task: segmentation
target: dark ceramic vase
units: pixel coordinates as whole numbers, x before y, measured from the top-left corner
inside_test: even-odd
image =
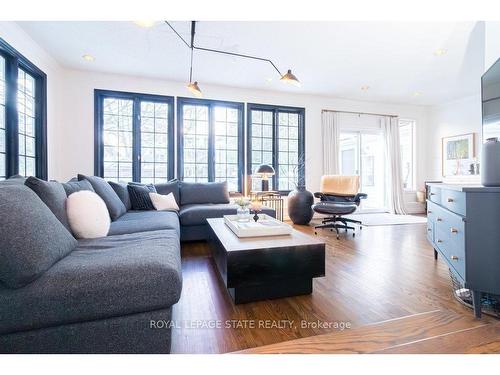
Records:
[[[306,190],[304,186],[300,186],[291,191],[288,196],[288,215],[294,224],[303,225],[307,225],[311,220],[313,216],[313,211],[311,207],[314,202],[314,198],[312,193]]]

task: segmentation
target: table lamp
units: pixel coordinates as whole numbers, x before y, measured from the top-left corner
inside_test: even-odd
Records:
[[[271,176],[275,175],[275,171],[273,167],[269,165],[264,164],[260,165],[259,165],[255,172],[255,175],[257,175],[261,178],[262,182],[262,191],[269,191],[269,176]]]

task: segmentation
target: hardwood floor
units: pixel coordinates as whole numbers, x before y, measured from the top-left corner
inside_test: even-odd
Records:
[[[355,239],[351,235],[343,236],[337,241],[332,231],[319,230],[318,235],[326,240],[326,277],[314,279],[314,292],[309,295],[237,305],[233,304],[214,267],[206,243],[190,243],[182,245],[183,291],[179,303],[174,307],[173,318],[179,326],[173,330],[172,353],[226,353],[340,331],[339,325],[350,324],[351,329],[383,321],[439,310],[461,317],[471,322],[470,328],[475,326],[471,311],[453,298],[448,270],[443,262],[434,260],[433,250],[426,240],[426,226],[422,224],[412,225],[373,226],[358,230]],[[295,226],[299,230],[314,235],[311,226]]]
[[[387,353],[403,352],[408,354],[412,348],[415,353],[425,352],[426,346],[435,339],[451,338],[458,333],[466,334],[472,330],[488,328],[492,328],[491,322],[476,320],[473,316],[453,313],[454,312],[437,310],[418,314],[368,325],[341,332],[336,332],[249,349],[239,353],[262,354],[273,354],[277,353],[298,354],[304,353],[323,354],[335,353],[340,354]],[[448,345],[434,346],[432,353],[441,352],[451,347]],[[500,340],[496,343],[500,345]]]

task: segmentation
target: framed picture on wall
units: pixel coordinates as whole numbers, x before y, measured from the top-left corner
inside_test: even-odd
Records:
[[[460,176],[470,175],[470,166],[475,160],[475,133],[465,134],[442,138],[442,173],[443,177]]]

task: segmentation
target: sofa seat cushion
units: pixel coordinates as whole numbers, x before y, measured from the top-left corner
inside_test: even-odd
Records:
[[[180,233],[179,224],[179,220],[177,212],[171,211],[144,211],[141,210],[137,211],[129,211],[115,221],[111,223],[110,229],[108,235],[115,235],[133,233],[152,231],[166,229],[174,229],[178,234]]]
[[[182,206],[179,212],[180,221],[181,225],[186,226],[202,225],[206,224],[206,219],[211,218],[220,218],[226,215],[234,215],[237,213],[238,205],[232,204],[190,204]],[[275,217],[275,212],[273,209],[262,206],[262,213]]]
[[[180,296],[182,285],[179,236],[174,230],[166,230],[86,240],[80,240],[75,251],[57,263],[39,278],[23,288],[12,290],[0,286],[0,334],[29,330],[71,323],[95,320],[167,308],[177,302]]]

